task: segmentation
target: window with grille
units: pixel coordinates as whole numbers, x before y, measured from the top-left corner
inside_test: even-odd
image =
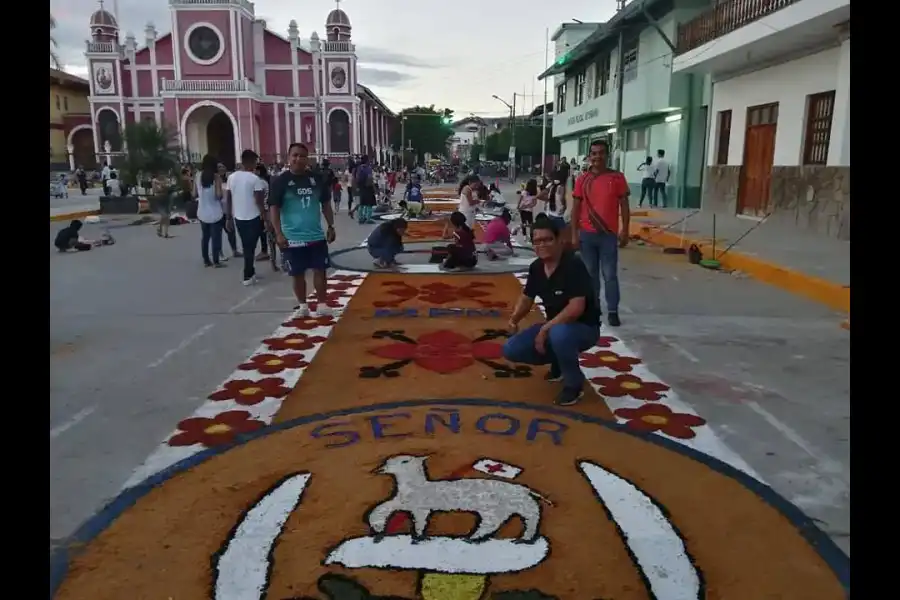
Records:
[[[594,97],[599,97],[608,93],[610,85],[611,65],[611,53],[606,53],[600,57],[596,64],[596,75],[594,85]]]
[[[748,108],[747,128],[761,125],[773,125],[777,124],[778,116],[778,103],[761,105]]]
[[[728,165],[728,160],[729,148],[731,132],[732,114],[732,110],[725,110],[718,113],[716,162],[715,165]]]
[[[625,150],[628,151],[645,150],[648,145],[648,129],[646,128],[628,129],[625,139]]]
[[[623,49],[623,82],[627,83],[636,79],[638,75],[638,51],[639,41],[637,37],[627,40],[626,38]]]
[[[63,106],[65,111],[68,111],[69,109],[68,97],[64,95],[63,100]]]
[[[567,82],[563,82],[562,84],[557,87],[556,102],[554,109],[557,114],[564,112],[566,107],[567,86]]]
[[[61,102],[60,97],[61,96],[57,95],[55,97],[55,105],[57,110],[60,110],[61,108]]]
[[[833,117],[835,96],[835,91],[830,91],[807,96],[807,114],[803,165],[825,165],[827,161]]]
[[[582,71],[577,74],[574,80],[574,93],[573,106],[580,106],[584,101],[585,97],[586,71]]]

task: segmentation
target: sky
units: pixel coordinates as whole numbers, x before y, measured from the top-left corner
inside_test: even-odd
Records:
[[[517,98],[517,112],[529,112],[543,102],[544,84],[535,78],[545,67],[545,35],[548,27],[551,34],[561,22],[576,19],[586,22],[604,21],[614,14],[616,0],[567,0],[562,4],[516,0],[390,0],[386,2],[371,0],[341,0],[340,7],[350,16],[359,64],[359,79],[395,111],[413,105],[433,105],[450,108],[458,119],[473,113],[480,116],[503,116],[508,111],[493,95],[511,102],[514,93],[525,96]],[[85,77],[84,41],[89,37],[89,18],[100,7],[96,0],[51,0],[50,9],[58,24],[53,34],[64,70]],[[324,39],[326,15],[335,7],[335,0],[255,0],[256,17],[266,20],[268,28],[286,37],[290,19],[297,21],[302,43],[307,44],[314,30]],[[122,41],[127,32],[133,32],[140,46],[146,22],[153,22],[161,35],[170,29],[169,0],[117,0]],[[113,12],[114,0],[105,0],[106,9]],[[553,88],[548,90],[548,101],[552,101]],[[549,57],[553,60],[552,42]]]

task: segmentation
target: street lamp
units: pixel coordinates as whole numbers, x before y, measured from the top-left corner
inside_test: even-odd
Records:
[[[516,150],[515,145],[515,115],[516,93],[514,93],[512,105],[496,95],[492,95],[493,98],[501,102],[510,109],[510,132],[509,167],[509,179],[511,183],[515,181],[516,174],[515,155]]]
[[[401,150],[401,168],[406,167],[405,154],[405,149],[407,144],[405,137],[405,125],[407,118],[405,114],[401,116]]]

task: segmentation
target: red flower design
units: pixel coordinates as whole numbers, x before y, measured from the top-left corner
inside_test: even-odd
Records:
[[[440,374],[454,373],[470,366],[477,360],[502,359],[502,344],[491,341],[474,341],[466,336],[450,330],[440,330],[421,335],[414,343],[397,342],[371,349],[370,353],[383,358],[395,361],[412,361],[421,368]]]
[[[667,385],[656,382],[645,381],[631,374],[621,374],[614,377],[596,377],[591,379],[592,383],[596,384],[600,387],[599,392],[602,396],[613,397],[619,397],[630,396],[636,399],[647,401],[657,401],[661,399],[664,393],[670,389]]]
[[[327,338],[320,336],[310,336],[304,333],[292,333],[283,337],[263,339],[263,343],[268,346],[270,350],[311,350],[318,344],[324,342]]]
[[[362,280],[362,275],[354,274],[335,274],[328,278],[329,283],[332,281],[350,282],[358,280]]]
[[[609,336],[601,336],[595,345],[595,347],[602,348],[607,348],[611,347],[612,343],[620,341],[617,338]]]
[[[297,369],[305,367],[309,365],[302,353],[291,353],[282,355],[270,354],[259,354],[254,356],[247,362],[238,366],[238,369],[247,371],[254,370],[266,375],[270,375],[280,373],[286,369]]]
[[[233,400],[239,404],[247,406],[258,404],[268,397],[278,398],[287,395],[292,389],[285,387],[283,378],[271,377],[258,380],[235,379],[228,381],[223,385],[223,389],[213,393],[208,397],[212,400],[216,401]]]
[[[631,372],[633,366],[641,363],[640,359],[620,355],[611,351],[601,350],[596,352],[581,354],[580,363],[583,367],[592,368],[598,368],[603,367],[621,373]]]
[[[296,317],[282,324],[283,326],[302,330],[311,330],[320,327],[334,325],[336,320],[331,316],[324,316],[312,317],[308,316],[306,317]]]
[[[357,283],[345,282],[338,282],[336,283],[328,282],[327,287],[329,291],[339,292],[343,292],[348,290],[358,285]]]
[[[706,424],[706,420],[698,416],[690,414],[673,412],[669,407],[662,404],[644,404],[637,408],[624,408],[613,411],[616,416],[626,420],[626,427],[634,431],[649,433],[658,431],[671,437],[681,439],[691,439],[697,435],[692,428],[701,426]]]
[[[473,281],[460,285],[454,285],[441,282],[435,282],[419,286],[414,286],[402,281],[387,281],[382,283],[386,292],[395,298],[391,300],[374,301],[373,305],[377,307],[396,307],[409,300],[416,298],[424,302],[437,305],[447,304],[452,302],[467,301],[475,302],[484,308],[503,308],[507,306],[507,302],[493,301],[489,299],[494,291],[494,283],[482,281]]]
[[[222,412],[212,418],[200,417],[194,417],[185,419],[178,423],[179,432],[170,438],[167,443],[171,446],[181,447],[199,444],[209,447],[229,443],[239,434],[251,432],[265,427],[266,423],[250,418],[250,412],[239,410]]]

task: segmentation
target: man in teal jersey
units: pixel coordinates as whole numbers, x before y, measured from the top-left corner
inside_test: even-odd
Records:
[[[331,201],[331,190],[320,173],[309,170],[308,149],[303,143],[292,143],[289,149],[289,169],[275,178],[271,184],[269,201],[271,221],[277,243],[283,250],[284,266],[293,279],[294,292],[299,304],[298,308],[300,316],[308,316],[310,312],[307,305],[306,270],[313,270],[313,280],[317,298],[316,315],[323,315],[331,312],[326,304],[327,294],[326,271],[330,266],[328,244],[335,240],[333,205]],[[323,229],[321,221],[323,215],[328,229]]]

